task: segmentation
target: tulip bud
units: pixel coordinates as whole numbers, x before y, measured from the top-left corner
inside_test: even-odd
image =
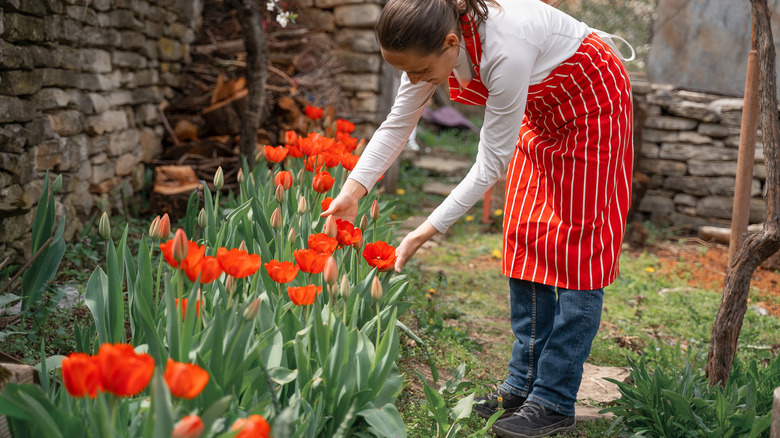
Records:
[[[342,276],[339,291],[340,295],[344,298],[348,298],[351,292],[351,286],[349,282],[348,276],[345,272]]]
[[[188,252],[188,242],[186,234],[183,229],[180,228],[176,230],[174,235],[172,247],[172,255],[174,259],[179,262],[183,261],[186,257]]]
[[[353,153],[356,155],[360,155],[366,145],[366,141],[365,138],[361,138],[358,142],[358,143]]]
[[[249,185],[253,187],[256,185],[255,179],[252,173],[250,173],[249,176]]]
[[[206,228],[208,222],[207,220],[207,216],[204,208],[202,208],[199,213],[197,220],[198,225],[202,228]]]
[[[276,186],[275,197],[276,201],[280,204],[284,202],[285,198],[285,191],[283,186],[282,185],[278,185]]]
[[[172,433],[171,438],[200,438],[204,431],[204,424],[201,418],[196,415],[190,415],[182,418],[174,427]]]
[[[248,248],[245,240],[242,240],[239,246],[239,250],[241,251],[248,252]]]
[[[275,230],[279,230],[277,229],[281,228],[282,222],[281,213],[279,208],[277,207],[273,212],[270,219],[270,226]]]
[[[237,287],[236,278],[228,274],[225,283],[225,288],[229,295],[230,296],[232,296],[235,291]]]
[[[323,232],[330,237],[334,238],[337,236],[338,228],[334,217],[331,214],[326,220],[324,226]]]
[[[52,184],[51,189],[53,194],[59,193],[62,188],[63,180],[62,174],[59,174],[55,179]]]
[[[288,233],[288,242],[292,242],[295,239],[296,235],[295,229],[292,227],[291,227]]]
[[[380,211],[379,207],[378,200],[375,199],[372,203],[370,209],[370,216],[372,220],[376,221],[379,219],[380,215]]]
[[[337,283],[332,283],[334,284],[328,284],[327,287],[328,293],[331,300],[335,300],[337,297],[339,292],[339,288]]]
[[[378,276],[374,276],[371,287],[371,296],[377,301],[381,299],[383,294],[383,291],[381,283],[379,280]]]
[[[331,284],[337,283],[338,279],[338,267],[334,257],[330,256],[327,261],[323,273],[323,280],[328,283]]]
[[[152,239],[156,239],[160,236],[158,236],[158,232],[160,220],[160,216],[158,214],[152,222],[149,229],[149,234]]]
[[[106,212],[103,212],[100,219],[98,229],[100,236],[107,240],[110,238],[111,231],[110,228],[110,224],[108,216]]]
[[[159,224],[157,232],[158,237],[162,240],[166,240],[169,238],[171,230],[169,214],[165,213],[161,218]]]
[[[244,176],[243,169],[239,169],[237,175],[237,180],[239,184],[242,184],[244,181]]]
[[[353,248],[358,251],[359,251],[363,248],[364,244],[364,240],[361,234],[361,237],[353,244]]]
[[[304,177],[304,174],[305,168],[303,168],[298,172],[296,181],[303,181]]]
[[[260,298],[258,297],[249,304],[245,309],[243,315],[246,320],[252,320],[258,315],[260,306]]]
[[[297,209],[298,214],[302,214],[306,212],[308,207],[307,202],[304,196],[301,196],[299,200],[298,207],[298,211]]]
[[[365,215],[363,215],[360,222],[359,227],[362,230],[360,231],[364,231],[368,228],[369,220],[368,222],[368,217]]]
[[[224,184],[224,178],[223,171],[221,166],[219,166],[215,174],[214,178],[213,183],[217,190],[221,190]]]

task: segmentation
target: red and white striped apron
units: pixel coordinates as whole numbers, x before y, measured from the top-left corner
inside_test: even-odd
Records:
[[[572,56],[552,71],[541,83],[530,86],[524,119],[513,158],[508,168],[504,215],[503,274],[511,277],[569,289],[586,290],[601,288],[613,282],[618,275],[618,263],[630,200],[633,150],[631,90],[627,73],[617,55],[595,34],[591,33]],[[478,76],[482,45],[470,19],[464,15],[462,27],[465,44],[475,70],[475,77],[462,90],[453,74],[449,79],[451,100],[468,104],[485,105],[489,92]]]

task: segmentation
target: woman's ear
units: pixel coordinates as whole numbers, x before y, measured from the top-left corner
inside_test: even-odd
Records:
[[[450,48],[448,47],[456,46],[458,45],[460,40],[459,36],[452,32],[450,32],[445,38],[445,47]]]

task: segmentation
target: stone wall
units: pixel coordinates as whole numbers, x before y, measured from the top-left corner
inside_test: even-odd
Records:
[[[202,6],[200,1],[177,0],[0,0],[0,261],[13,254],[29,256],[29,241],[34,205],[38,199],[46,170],[63,176],[63,188],[56,200],[58,215],[67,219],[66,237],[71,238],[93,212],[97,201],[101,210],[120,203],[120,191],[130,192],[143,181],[145,164],[160,154],[162,133],[157,107],[180,82],[178,73],[189,60],[189,45],[195,36],[192,29]]]
[[[682,90],[670,86],[653,84],[635,78],[632,82],[635,99],[639,104],[636,113],[641,109],[647,115],[642,132],[641,152],[637,169],[651,178],[651,186],[638,209],[648,219],[672,224],[698,226],[702,225],[729,226],[732,212],[743,101],[742,99]],[[766,178],[766,171],[760,133],[757,139],[751,194],[750,223],[762,223],[767,213],[762,195]]]

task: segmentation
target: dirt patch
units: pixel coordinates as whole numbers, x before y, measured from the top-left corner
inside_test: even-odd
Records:
[[[632,248],[624,251],[624,256],[637,257],[644,252],[652,254],[659,259],[657,272],[662,275],[687,279],[689,285],[693,288],[704,288],[723,291],[728,263],[728,247],[721,244],[706,242],[696,238],[687,238],[642,248]],[[780,295],[780,272],[759,267],[754,273],[750,284],[751,288],[758,292],[761,301],[750,304],[757,304],[766,309],[774,316],[780,317],[780,305],[776,304]]]

